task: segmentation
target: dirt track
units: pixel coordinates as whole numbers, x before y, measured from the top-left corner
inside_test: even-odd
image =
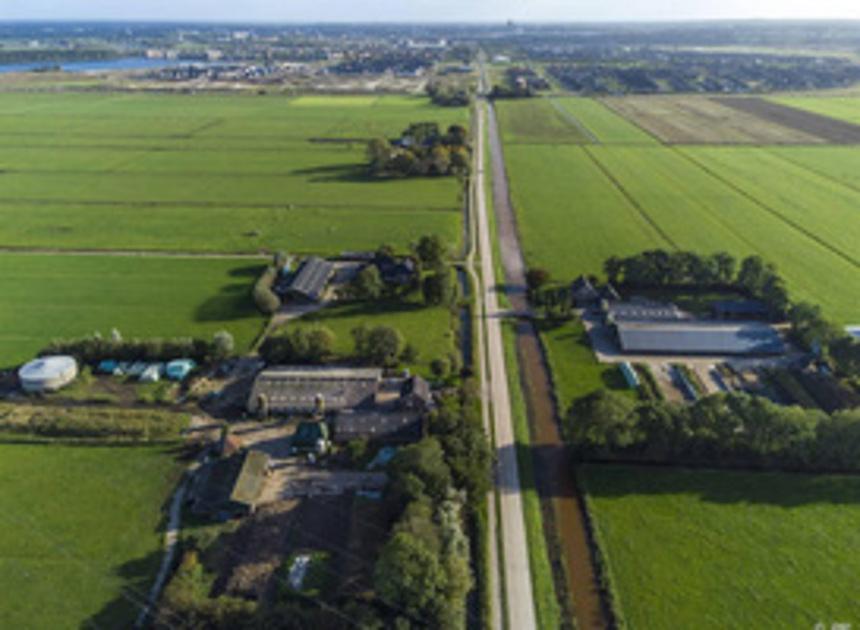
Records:
[[[756,97],[713,97],[713,101],[741,112],[755,116],[770,123],[775,123],[790,129],[814,136],[830,144],[860,144],[860,126],[818,114],[787,106]]]

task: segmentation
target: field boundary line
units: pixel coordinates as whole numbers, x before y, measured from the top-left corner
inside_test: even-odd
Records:
[[[791,164],[796,167],[828,181],[828,182],[836,184],[856,193],[860,193],[860,187],[854,185],[836,178],[828,174],[774,151],[772,147],[770,148],[762,147],[762,150],[778,159]],[[844,145],[836,145],[839,146],[846,146]]]
[[[453,206],[410,206],[405,210],[403,205],[355,204],[332,204],[294,203],[287,201],[276,203],[257,203],[239,202],[232,204],[219,201],[145,200],[140,201],[124,200],[108,200],[92,199],[86,200],[38,198],[0,198],[0,204],[12,204],[38,206],[62,205],[67,206],[117,207],[134,208],[172,208],[181,210],[185,208],[220,209],[232,210],[237,209],[267,209],[287,211],[320,209],[325,210],[356,210],[393,211],[399,214],[407,214],[415,211],[428,212],[452,212],[461,213],[463,209]]]
[[[260,260],[269,259],[270,253],[231,253],[182,251],[170,250],[135,250],[113,249],[73,249],[0,246],[0,254],[41,256],[45,255],[56,256],[86,256],[162,258],[211,259]]]
[[[637,121],[620,111],[606,100],[606,98],[594,97],[593,100],[605,108],[641,131],[654,140],[658,145],[667,145],[668,143],[662,138],[647,129]]]
[[[678,245],[659,225],[650,215],[647,211],[611,172],[602,162],[600,162],[588,147],[582,146],[581,148],[591,161],[612,184],[622,195],[628,202],[668,245],[677,250],[680,249]]]
[[[601,142],[591,129],[590,129],[571,112],[558,102],[556,97],[549,97],[548,99],[553,107],[562,118],[565,119],[576,127],[579,131],[583,133],[590,142],[594,144],[603,144]]]
[[[825,240],[768,205],[727,178],[719,174],[690,155],[685,152],[673,147],[672,150],[710,176],[763,210],[824,248],[853,266],[860,268],[860,261],[829,243]]]

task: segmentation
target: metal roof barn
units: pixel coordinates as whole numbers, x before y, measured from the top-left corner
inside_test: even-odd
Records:
[[[305,260],[289,284],[287,290],[291,293],[313,301],[319,301],[322,297],[326,287],[335,269],[331,262],[317,257],[312,257]]]
[[[26,392],[36,393],[56,391],[74,381],[78,374],[78,368],[76,360],[70,356],[48,356],[39,358],[26,364],[20,368],[18,375],[22,387]]]
[[[767,355],[780,354],[785,351],[785,347],[777,331],[771,326],[757,322],[741,322],[737,323],[694,321],[684,321],[664,322],[622,322],[617,324],[618,339],[623,351],[633,353],[673,354],[678,355]]]

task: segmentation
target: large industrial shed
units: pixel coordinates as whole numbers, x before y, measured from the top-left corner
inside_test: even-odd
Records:
[[[692,355],[769,355],[780,354],[785,351],[785,347],[777,331],[769,325],[756,322],[743,322],[737,323],[693,321],[631,321],[617,323],[616,330],[621,348],[624,352],[647,354]]]

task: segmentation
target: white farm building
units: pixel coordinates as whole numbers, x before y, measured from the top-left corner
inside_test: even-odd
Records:
[[[70,356],[49,356],[38,358],[26,364],[18,370],[18,374],[21,386],[25,391],[33,393],[50,392],[58,390],[74,381],[78,374],[78,367],[74,358]]]

